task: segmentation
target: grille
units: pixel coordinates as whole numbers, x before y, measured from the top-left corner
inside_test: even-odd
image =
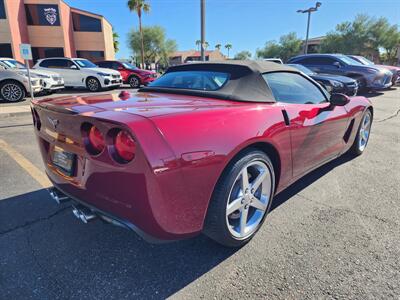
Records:
[[[120,75],[111,75],[113,76],[111,77],[116,79],[120,77]]]
[[[385,75],[383,79],[384,84],[387,84],[391,82],[391,76],[389,75]]]
[[[62,78],[59,76],[52,76],[52,79],[55,81],[60,81]]]

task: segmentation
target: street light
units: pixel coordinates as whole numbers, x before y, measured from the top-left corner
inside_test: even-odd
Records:
[[[205,61],[205,0],[201,0],[200,2],[201,6],[201,61]]]
[[[297,10],[298,13],[308,13],[307,29],[306,36],[305,44],[304,49],[304,54],[307,54],[308,48],[309,29],[310,25],[310,17],[312,12],[316,12],[318,9],[322,4],[321,2],[316,2],[315,7],[312,7],[308,9],[304,10]]]

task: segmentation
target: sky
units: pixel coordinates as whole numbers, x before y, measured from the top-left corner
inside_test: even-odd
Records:
[[[233,47],[230,51],[230,57],[239,51],[248,50],[254,55],[257,48],[261,48],[268,40],[279,40],[280,36],[294,31],[301,38],[305,37],[307,18],[306,14],[297,13],[297,9],[306,9],[315,5],[315,1],[291,0],[206,0],[206,40],[210,45],[209,49],[213,49],[217,43],[224,45],[229,42]],[[200,39],[200,0],[148,0],[151,6],[151,12],[142,17],[143,26],[159,25],[165,28],[167,38],[176,40],[179,50],[185,50],[196,49],[195,41]],[[318,12],[312,14],[310,30],[310,37],[321,36],[334,29],[337,23],[352,20],[358,14],[367,14],[371,16],[386,17],[391,24],[400,24],[400,0],[318,0],[323,3]],[[127,38],[129,31],[133,28],[138,28],[138,16],[127,9],[127,0],[64,0],[71,6],[102,15],[113,25],[114,29],[120,36],[120,51],[116,54],[116,58],[127,58],[132,54],[127,44]]]

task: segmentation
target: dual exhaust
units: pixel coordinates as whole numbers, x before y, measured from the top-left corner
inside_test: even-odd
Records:
[[[86,224],[94,220],[98,217],[91,209],[80,204],[74,204],[72,207],[72,211],[75,217],[79,219],[81,221]],[[48,189],[48,190],[50,194],[51,198],[59,204],[67,202],[71,200],[69,197],[54,187],[53,187]]]

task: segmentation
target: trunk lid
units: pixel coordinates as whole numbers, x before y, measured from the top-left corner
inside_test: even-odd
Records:
[[[55,111],[73,114],[94,113],[109,111],[123,112],[138,115],[144,116],[149,118],[157,116],[177,113],[192,112],[196,110],[203,110],[221,108],[236,105],[243,105],[246,103],[207,98],[194,96],[180,95],[161,93],[143,93],[139,93],[124,95],[115,93],[113,94],[102,94],[91,96],[74,96],[50,98],[35,102],[35,103],[44,108]]]

